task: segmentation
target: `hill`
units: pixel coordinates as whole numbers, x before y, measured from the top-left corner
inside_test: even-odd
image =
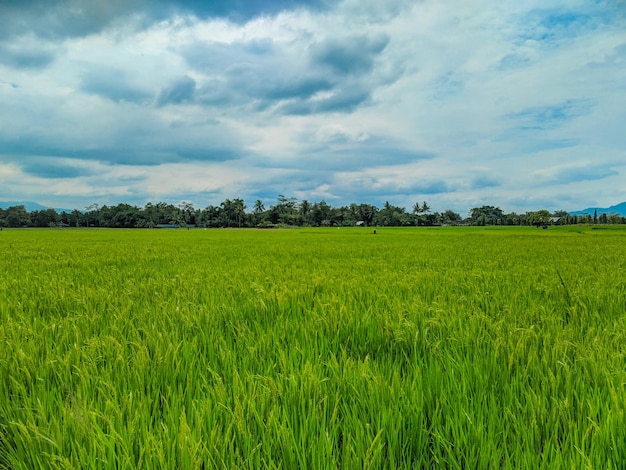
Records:
[[[626,217],[626,202],[623,202],[616,205],[611,206],[607,208],[593,207],[588,208],[578,211],[573,211],[569,213],[572,215],[584,215],[586,214],[593,215],[596,210],[598,215],[604,213],[608,214],[615,213],[621,216]]]
[[[28,201],[0,201],[0,208],[5,210],[11,207],[22,205],[25,207],[28,212],[45,210],[50,208],[40,204],[36,202]],[[73,211],[71,209],[53,208],[58,212],[67,212],[69,213]]]

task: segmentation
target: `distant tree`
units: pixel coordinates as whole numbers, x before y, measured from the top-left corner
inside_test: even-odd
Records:
[[[357,221],[361,221],[367,226],[373,225],[375,217],[379,211],[377,207],[370,204],[360,204],[356,206],[355,210]]]
[[[191,202],[182,201],[178,207],[180,209],[178,218],[179,226],[185,227],[189,224],[196,224],[195,217],[195,210]]]
[[[255,202],[252,213],[246,213],[246,205],[242,198],[227,199],[218,206],[209,205],[204,210],[194,209],[192,203],[182,202],[178,207],[162,202],[155,204],[147,203],[143,209],[124,203],[113,206],[91,204],[83,211],[75,210],[58,214],[52,209],[28,212],[24,206],[14,206],[4,210],[0,208],[0,227],[55,226],[60,222],[72,226],[113,227],[153,227],[159,224],[194,224],[205,227],[247,227],[270,222],[274,224],[281,223],[290,225],[329,226],[375,225],[388,226],[427,225],[436,223],[453,224],[463,219],[459,214],[451,210],[431,213],[427,202],[413,204],[411,213],[401,206],[395,206],[387,200],[380,210],[374,205],[353,203],[348,206],[332,207],[324,201],[312,203],[304,199],[299,205],[296,198],[279,195],[277,204],[266,210],[261,199]],[[561,224],[591,223],[614,224],[626,224],[626,218],[616,213],[599,215],[595,209],[593,215],[569,215],[565,210],[558,210],[551,214],[547,209],[519,214],[513,212],[505,215],[499,207],[483,206],[470,210],[469,222],[474,225],[504,224],[509,225],[549,225],[552,217],[559,217]]]
[[[312,214],[312,207],[308,200],[304,199],[306,200],[302,200],[299,206],[299,212],[301,223],[304,225],[313,225]]]
[[[209,227],[213,228],[221,226],[221,208],[212,205],[208,205],[205,209],[200,212],[199,217],[199,225],[205,227]]]
[[[63,217],[62,217],[62,221],[73,227],[78,227],[81,225],[84,218],[83,214],[79,211],[79,210],[75,209],[68,214],[67,215],[67,220],[64,220]],[[66,213],[62,213],[62,216],[65,214]]]
[[[258,225],[262,223],[264,218],[263,216],[265,211],[265,207],[262,201],[263,200],[257,199],[255,202],[253,207],[252,218],[253,225]]]
[[[108,209],[107,214],[107,222],[101,226],[104,226],[114,228],[137,228],[145,225],[142,223],[143,217],[139,208],[125,203],[121,203]]]
[[[235,212],[235,216],[237,221],[237,225],[240,229],[245,223],[245,212],[246,206],[244,200],[240,198],[233,199],[233,207]]]
[[[331,220],[334,225],[349,226],[354,226],[357,221],[356,215],[351,206],[342,206],[333,210],[331,216]]]
[[[220,217],[223,227],[242,227],[245,223],[245,212],[246,206],[243,200],[244,199],[236,198],[232,200],[227,199],[220,204],[221,211],[220,212]]]
[[[180,215],[180,209],[172,204],[162,202],[156,203],[156,212],[158,216],[159,220],[158,224],[172,224],[176,223],[179,219]]]
[[[411,225],[411,218],[404,207],[395,206],[387,201],[386,201],[381,210],[377,212],[374,218],[374,224],[381,226],[400,226]]]
[[[262,201],[263,200],[257,199],[254,204],[253,211],[253,213],[258,215],[264,212],[265,211],[265,207]]]
[[[84,219],[85,221],[85,226],[89,227],[90,225],[97,226],[99,221],[99,204],[93,203],[85,207],[85,211],[86,210]]]
[[[97,226],[102,227],[112,227],[112,220],[114,213],[111,207],[107,206],[108,205],[104,205],[96,212],[97,220]]]
[[[421,205],[417,201],[413,206],[413,213],[416,214],[426,213],[426,212],[430,211],[430,207],[425,200]]]
[[[237,222],[237,217],[235,207],[233,201],[227,198],[220,205],[220,218],[222,227],[231,227],[236,226]]]
[[[416,220],[416,224],[419,225],[423,224],[425,221],[425,219],[421,217],[423,213],[424,214],[425,214],[430,211],[430,207],[425,200],[421,205],[417,201],[413,206],[412,211],[415,216]]]
[[[12,227],[27,227],[30,223],[30,215],[27,211],[24,205],[18,205],[7,208],[5,214],[5,222],[7,226]]]
[[[323,200],[318,203],[314,203],[311,208],[311,214],[313,225],[318,226],[327,226],[331,225],[331,214],[332,208]]]
[[[477,208],[472,208],[470,212],[470,221],[472,225],[497,225],[502,224],[503,219],[504,215],[503,211],[498,207],[490,206],[484,206]]]
[[[278,204],[274,207],[274,211],[276,215],[276,223],[280,223],[288,225],[294,225],[299,218],[297,203],[297,199],[294,197],[286,197],[282,194],[278,196]]]
[[[515,212],[511,212],[504,215],[504,223],[507,225],[523,225],[523,220],[521,216]]]
[[[462,216],[459,214],[451,210],[445,210],[440,216],[440,222],[447,225],[454,224],[462,221]]]
[[[47,227],[54,226],[58,223],[59,219],[59,214],[53,209],[45,209],[38,211],[33,211],[30,213],[31,225],[38,227]]]
[[[537,226],[541,226],[545,227],[551,223],[551,213],[547,210],[541,210],[533,212],[527,212],[528,220],[531,225]]]

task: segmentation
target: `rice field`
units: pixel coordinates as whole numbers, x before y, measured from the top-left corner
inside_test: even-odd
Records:
[[[117,230],[79,229],[3,230],[0,235],[0,469],[101,469],[396,468],[626,469],[626,229],[571,226],[540,230],[532,228],[463,227],[378,229],[375,236],[370,228],[259,230]]]

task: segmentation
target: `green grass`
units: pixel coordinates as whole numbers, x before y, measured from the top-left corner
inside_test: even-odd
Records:
[[[626,468],[626,229],[554,228],[451,228],[369,229],[219,230],[4,230],[0,240],[0,468],[23,469],[52,468],[290,468]]]

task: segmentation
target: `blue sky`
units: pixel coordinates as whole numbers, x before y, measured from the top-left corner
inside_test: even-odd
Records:
[[[357,0],[205,1],[92,0],[0,1],[0,200],[30,200],[52,207],[83,208],[92,203],[104,204],[190,201],[199,208],[239,196],[251,207],[257,198],[272,205],[279,194],[338,206],[360,201],[381,206],[386,201],[407,207],[426,199],[434,210],[452,209],[465,215],[473,207],[496,204],[506,211],[576,209],[626,202],[626,1],[557,0],[549,2]]]

